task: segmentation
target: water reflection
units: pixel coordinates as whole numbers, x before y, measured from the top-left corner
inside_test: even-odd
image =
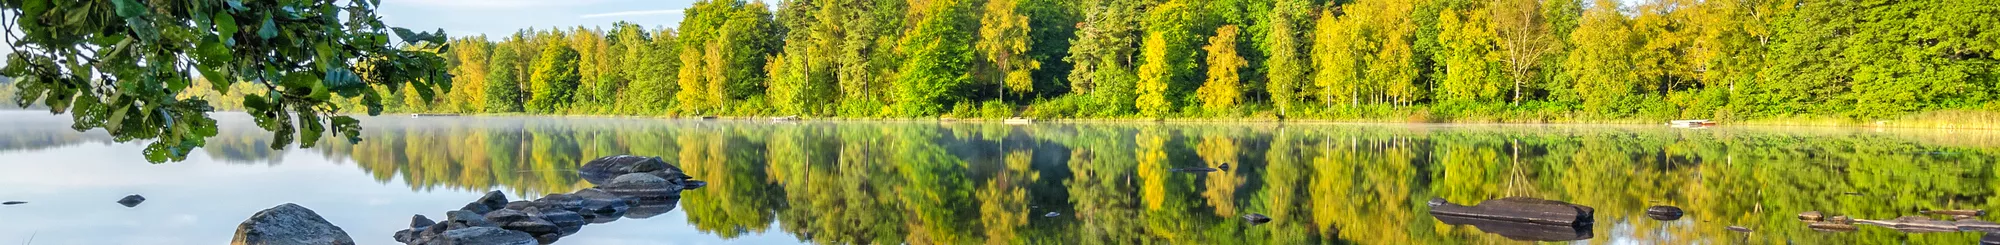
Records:
[[[1999,209],[1995,161],[2000,137],[1987,132],[1865,131],[1853,129],[1716,129],[1693,131],[1648,127],[1604,127],[1105,124],[1012,126],[969,123],[815,123],[780,124],[588,118],[564,119],[464,117],[422,119],[380,117],[368,119],[362,143],[328,142],[309,150],[336,162],[347,160],[382,183],[399,180],[413,190],[505,190],[520,197],[565,193],[592,186],[575,174],[579,163],[600,156],[626,154],[664,157],[710,185],[683,194],[680,205],[690,226],[717,237],[788,236],[807,242],[845,244],[1117,244],[1140,243],[1209,244],[1287,244],[1348,242],[1374,244],[1493,243],[1513,241],[1475,226],[1450,225],[1429,215],[1425,202],[1436,197],[1460,204],[1513,196],[1558,200],[1596,208],[1596,227],[1579,233],[1587,242],[1646,241],[1671,244],[1731,242],[1829,244],[1934,243],[1963,244],[1979,240],[1977,233],[1904,233],[1872,226],[1845,233],[1819,233],[1795,215],[1811,209],[1860,217],[1897,217],[1935,209]],[[1,119],[0,154],[111,139],[34,125]],[[282,151],[270,151],[256,130],[226,130],[205,148],[213,156],[251,164],[283,164]],[[1669,222],[1647,218],[1646,207],[1658,205],[1683,207],[1686,217]],[[1253,226],[1239,217],[1249,213],[1272,217],[1272,222]],[[1174,170],[1231,165],[1227,171],[1195,173]],[[1755,229],[1746,235],[1729,231],[1727,225]]]

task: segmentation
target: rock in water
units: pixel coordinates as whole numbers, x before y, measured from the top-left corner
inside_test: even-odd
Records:
[[[620,196],[643,196],[676,195],[683,185],[654,175],[642,173],[632,173],[619,176],[610,182],[598,188]]]
[[[1752,232],[1753,230],[1749,228],[1741,226],[1729,226],[1725,228],[1731,231],[1747,233]]]
[[[1051,218],[1060,216],[1060,213],[1056,212],[1049,212],[1045,214],[1044,217],[1048,217]]]
[[[592,223],[604,223],[615,221],[623,216],[629,207],[628,202],[618,196],[597,188],[588,188],[575,192],[573,196],[581,199],[580,204],[580,209],[576,212]]]
[[[1269,217],[1261,214],[1252,213],[1241,216],[1246,221],[1253,225],[1258,225],[1270,222],[1273,220]]]
[[[1665,221],[1671,221],[1680,219],[1684,214],[1681,208],[1671,206],[1653,206],[1648,208],[1646,212],[1649,217],[1653,219]]]
[[[20,201],[6,201],[8,202],[0,203],[0,205],[14,205],[25,204],[28,202]]]
[[[644,157],[625,155],[598,158],[587,162],[578,170],[585,180],[593,184],[600,185],[608,184],[614,178],[625,174],[636,173],[648,173],[663,178],[674,180],[680,180],[691,179],[682,170],[657,157]]]
[[[477,204],[484,205],[486,210],[491,210],[502,209],[508,204],[508,200],[503,193],[497,190],[489,192],[475,202]]]
[[[328,222],[313,211],[295,204],[288,203],[258,212],[239,225],[231,244],[238,245],[351,245],[356,243],[342,229]]]
[[[1803,221],[1820,221],[1824,218],[1824,214],[1818,211],[1807,211],[1799,214],[1798,218]]]
[[[415,229],[420,229],[428,227],[436,224],[436,222],[420,214],[413,216],[411,221],[410,228]]]
[[[447,221],[442,225],[446,225],[448,229],[457,229],[473,227],[496,226],[487,221],[483,215],[463,210],[447,211]]]
[[[1987,233],[1981,236],[1980,243],[1982,245],[2000,245],[2000,233]]]
[[[535,245],[540,243],[534,237],[528,233],[491,227],[469,227],[471,228],[455,229],[442,233],[442,240],[435,244],[444,245]]]
[[[1475,206],[1464,206],[1450,203],[1440,198],[1435,198],[1428,203],[1433,207],[1430,213],[1434,216],[1456,216],[1468,218],[1557,226],[1576,227],[1587,227],[1594,224],[1594,208],[1558,201],[1521,197],[1508,197],[1483,202]]]
[[[117,201],[118,203],[127,207],[135,207],[142,203],[146,200],[143,196],[137,195],[129,195]]]

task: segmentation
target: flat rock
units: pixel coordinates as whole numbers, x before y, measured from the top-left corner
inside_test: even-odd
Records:
[[[240,245],[351,245],[356,243],[342,229],[330,223],[310,209],[294,204],[288,203],[258,212],[239,225],[231,244]]]
[[[1267,223],[1273,220],[1269,217],[1261,214],[1252,213],[1250,214],[1246,214],[1241,217],[1253,225],[1257,225]]]
[[[449,229],[456,229],[474,227],[480,227],[495,226],[491,222],[487,221],[483,215],[463,210],[447,211],[447,223]]]
[[[536,245],[540,242],[528,233],[492,227],[471,227],[462,229],[454,229],[442,233],[438,239],[432,241],[437,245]]]
[[[592,223],[604,223],[614,221],[622,217],[629,208],[629,204],[626,200],[608,192],[595,188],[587,188],[574,193],[580,200],[581,207],[577,212]]]
[[[1469,225],[1483,232],[1502,236],[1512,240],[1525,241],[1542,241],[1547,242],[1584,240],[1592,238],[1594,234],[1590,226],[1576,227],[1561,225],[1547,225],[1535,223],[1508,221],[1467,216],[1445,215],[1433,215],[1436,219],[1443,223],[1451,225]]]
[[[147,200],[144,197],[139,195],[129,195],[116,202],[127,207],[135,207]]]
[[[658,177],[669,179],[691,179],[679,168],[667,163],[663,159],[656,157],[643,157],[627,155],[618,155],[599,158],[585,163],[579,170],[580,175],[588,182],[598,185],[608,184],[613,178],[630,173],[645,173],[652,174]]]
[[[25,204],[28,202],[20,201],[8,201],[6,202],[0,202],[0,205],[14,205]]]

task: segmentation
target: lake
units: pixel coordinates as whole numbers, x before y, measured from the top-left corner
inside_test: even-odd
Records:
[[[1998,209],[2000,134],[1983,131],[1720,127],[1694,130],[1647,126],[1050,123],[1020,126],[970,122],[820,122],[710,121],[624,118],[443,117],[365,117],[362,142],[327,141],[308,149],[270,150],[267,134],[238,113],[216,113],[223,130],[183,162],[147,164],[138,142],[118,143],[103,133],[71,131],[67,117],[32,111],[0,111],[0,200],[29,202],[0,208],[0,244],[227,244],[237,225],[256,211],[289,202],[311,208],[364,244],[394,244],[391,234],[406,227],[413,213],[437,218],[496,189],[517,200],[593,187],[575,171],[582,162],[609,155],[659,156],[709,185],[685,192],[671,212],[589,225],[557,244],[735,244],[866,243],[957,244],[1014,241],[1049,244],[1141,243],[1206,244],[1292,244],[1313,243],[1418,244],[1514,243],[1515,239],[1474,226],[1446,224],[1429,213],[1432,198],[1468,205],[1505,197],[1533,197],[1594,207],[1596,224],[1576,235],[1591,244],[1787,243],[1810,244],[1971,244],[1983,234],[1971,232],[1911,233],[1865,225],[1852,232],[1815,232],[1797,217],[1806,210],[1881,221],[1932,209]],[[1646,208],[1658,205],[1680,207],[1686,216],[1669,222],[1648,218]],[[131,193],[149,200],[131,209],[113,202]],[[1272,218],[1256,225],[1240,217],[1250,213]]]

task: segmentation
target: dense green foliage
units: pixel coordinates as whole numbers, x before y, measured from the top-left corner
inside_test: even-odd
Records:
[[[274,133],[271,148],[283,148],[296,142],[311,148],[327,131],[357,142],[360,128],[357,119],[337,113],[344,110],[379,113],[392,97],[370,87],[406,92],[426,99],[454,97],[440,95],[452,89],[446,58],[439,54],[448,48],[443,31],[421,33],[386,26],[374,12],[381,1],[169,0],[140,1],[0,0],[0,25],[10,30],[3,38],[12,50],[0,75],[15,78],[7,92],[14,106],[38,104],[53,113],[73,115],[73,130],[105,129],[119,141],[150,140],[144,155],[152,163],[182,159],[217,131],[208,113],[219,108],[244,110],[259,120],[257,125]],[[240,84],[253,84],[261,89],[247,90]],[[391,44],[392,34],[404,44]]]
[[[1309,0],[1248,1],[1110,0],[786,0],[772,8],[760,1],[709,0],[696,3],[676,30],[650,30],[622,22],[609,29],[529,30],[496,40],[474,37],[455,40],[449,62],[460,86],[438,98],[392,86],[377,86],[389,110],[411,112],[525,112],[543,114],[696,115],[799,115],[813,117],[1002,117],[1018,115],[1047,118],[1292,118],[1296,119],[1526,122],[1688,118],[1739,120],[1800,117],[1878,120],[1933,111],[2000,111],[2000,59],[1996,59],[2000,7],[1967,0],[1871,3],[1745,0],[1710,1],[1654,0],[1621,7],[1621,1]]]

